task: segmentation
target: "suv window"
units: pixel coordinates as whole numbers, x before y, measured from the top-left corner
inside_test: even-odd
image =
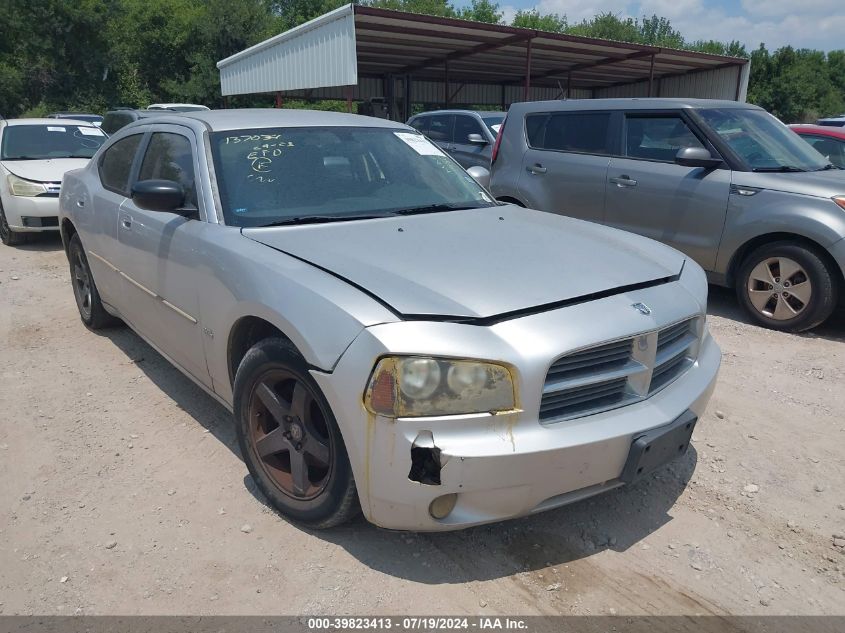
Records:
[[[526,128],[529,146],[539,149],[596,154],[610,154],[608,135],[611,113],[562,112],[549,114],[535,114],[526,116]]]
[[[471,134],[478,134],[485,138],[480,124],[477,120],[470,116],[462,115],[455,115],[454,142],[464,144],[468,143],[468,136]]]
[[[626,146],[626,153],[628,157],[660,161],[673,162],[679,149],[687,147],[703,147],[702,143],[690,129],[681,117],[676,115],[648,116],[634,116],[628,115],[625,122]]]
[[[452,142],[452,132],[454,117],[453,115],[436,115],[430,117],[429,130],[427,135],[432,141],[448,142]]]
[[[139,133],[129,136],[118,141],[104,152],[99,162],[99,174],[101,182],[104,188],[128,197],[130,195],[129,186],[130,171],[143,134]]]
[[[193,160],[190,140],[179,134],[163,132],[157,132],[152,134],[139,174],[139,180],[160,179],[174,181],[182,185],[186,194],[185,203],[196,208],[197,201]]]

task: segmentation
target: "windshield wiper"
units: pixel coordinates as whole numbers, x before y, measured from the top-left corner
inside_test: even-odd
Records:
[[[839,169],[841,168],[831,163],[828,164],[814,171],[824,171],[834,169]]]
[[[313,224],[324,223],[371,219],[387,217],[386,215],[351,215],[339,216],[317,215],[310,215],[306,216],[300,216],[279,220],[266,224],[260,225],[256,227],[244,227],[247,228],[262,228],[291,225]]]
[[[796,172],[806,172],[807,170],[799,167],[787,165],[781,165],[783,166],[771,167],[765,167],[753,168],[753,172]]]
[[[2,160],[45,160],[47,159],[42,157],[28,156],[14,156],[12,157],[3,157]]]
[[[392,213],[399,215],[408,215],[454,211],[472,209],[478,207],[445,203],[438,204],[434,204],[397,210]]]

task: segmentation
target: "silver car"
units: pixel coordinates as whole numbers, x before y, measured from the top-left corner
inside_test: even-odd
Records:
[[[71,267],[73,290],[83,322],[94,330],[121,318],[190,378],[232,411],[243,457],[256,484],[280,513],[311,527],[332,527],[361,510],[372,523],[397,530],[447,530],[530,514],[634,482],[683,453],[711,394],[721,356],[705,325],[707,281],[699,265],[667,246],[614,229],[498,203],[450,158],[412,128],[388,121],[338,113],[272,110],[196,112],[133,123],[112,136],[87,167],[67,174],[61,193],[61,230]]]
[[[418,114],[410,118],[407,124],[424,134],[465,168],[480,167],[489,169],[493,145],[505,116],[505,112],[460,110],[442,110]]]
[[[602,99],[521,103],[511,106],[492,165],[490,189],[498,199],[534,208],[597,222],[660,240],[687,254],[706,270],[712,283],[735,288],[741,304],[757,322],[775,329],[799,331],[814,327],[830,316],[842,292],[845,258],[845,174],[763,109],[738,102],[685,99]]]

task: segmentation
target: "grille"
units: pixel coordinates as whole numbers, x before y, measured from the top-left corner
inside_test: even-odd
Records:
[[[596,413],[641,400],[657,392],[684,373],[694,361],[698,343],[697,318],[691,318],[664,328],[658,331],[595,346],[559,358],[551,366],[547,374],[540,406],[540,422],[559,421]],[[636,354],[634,343],[639,338]]]

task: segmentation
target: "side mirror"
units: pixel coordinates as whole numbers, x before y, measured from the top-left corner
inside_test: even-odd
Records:
[[[479,166],[473,166],[468,169],[467,172],[477,183],[486,189],[489,187],[490,179],[490,172],[486,168]]]
[[[701,167],[709,169],[719,166],[723,161],[719,158],[714,158],[706,148],[700,147],[687,147],[679,149],[675,157],[675,163],[687,167]]]
[[[168,180],[146,180],[137,182],[132,186],[131,196],[132,200],[139,208],[153,211],[174,213],[185,216],[194,213],[193,209],[184,209],[185,191],[181,184]]]
[[[476,133],[472,133],[467,136],[468,143],[472,144],[483,145],[487,145],[488,141],[480,134]]]

